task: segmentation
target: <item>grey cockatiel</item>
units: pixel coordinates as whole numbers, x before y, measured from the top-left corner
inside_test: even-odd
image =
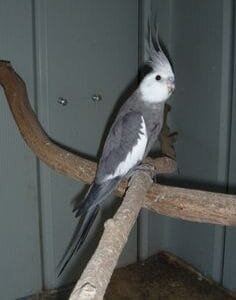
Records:
[[[162,127],[164,107],[165,100],[167,100],[174,90],[175,86],[175,77],[171,66],[160,46],[158,40],[154,43],[150,33],[148,49],[150,59],[148,63],[152,70],[143,79],[138,87],[121,108],[117,115],[106,139],[98,166],[96,176],[85,197],[79,205],[74,210],[76,213],[76,217],[81,217],[82,223],[77,233],[77,238],[61,269],[60,273],[62,272],[75,251],[79,249],[83,243],[96,217],[102,202],[115,188],[120,181],[137,167],[147,155],[154,143],[157,139]]]

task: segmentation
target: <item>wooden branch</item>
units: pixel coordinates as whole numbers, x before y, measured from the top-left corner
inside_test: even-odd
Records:
[[[29,102],[26,87],[24,81],[17,75],[9,63],[0,61],[0,84],[3,86],[6,97],[13,116],[21,134],[25,141],[38,158],[48,165],[51,168],[59,172],[76,180],[81,180],[89,184],[93,179],[96,169],[96,164],[90,161],[80,157],[58,146],[50,139],[41,126],[34,112],[33,111]]]
[[[141,171],[137,171],[130,180],[130,185],[120,207],[114,217],[105,222],[105,229],[101,239],[97,248],[80,278],[77,283],[69,299],[72,300],[96,300],[103,299],[106,289],[119,257],[127,241],[130,232],[136,220],[143,203],[146,193],[150,187],[152,182],[151,177],[147,172]]]
[[[176,141],[177,132],[171,132],[167,122],[168,113],[170,112],[171,108],[172,107],[168,104],[165,104],[164,114],[164,118],[163,125],[162,129],[159,135],[159,139],[161,147],[161,150],[162,154],[175,160],[176,159],[176,155],[174,147],[174,144]]]
[[[58,172],[70,177],[75,180],[83,181],[85,183],[90,184],[94,177],[97,164],[72,153],[64,149],[51,140],[42,127],[30,105],[25,84],[23,80],[14,71],[9,62],[0,61],[0,85],[2,85],[10,108],[13,116],[21,134],[25,141],[37,157],[51,168]],[[172,172],[175,168],[175,162],[170,159],[166,158],[154,160],[148,157],[148,162],[163,173],[168,172]],[[118,190],[118,194],[124,193],[124,182]]]
[[[147,195],[144,205],[144,207],[155,212],[168,216],[185,220],[223,225],[227,225],[236,226],[236,196],[197,190],[153,184]]]
[[[51,168],[59,172],[76,180],[80,180],[88,184],[92,183],[96,170],[96,164],[61,148],[50,139],[41,126],[34,113],[30,105],[27,94],[26,87],[22,79],[17,75],[8,62],[0,62],[0,83],[3,87],[6,95],[7,100],[17,125],[25,141],[36,155]],[[197,191],[186,189],[171,187],[167,187],[153,184],[149,192],[146,197],[144,207],[157,213],[185,220],[225,225],[236,225],[236,196],[210,193],[205,191]],[[148,158],[147,161],[158,169],[159,173],[172,172],[175,170],[175,162],[167,158],[159,158],[155,160]],[[127,182],[123,181],[118,187],[116,192],[119,196],[123,195],[127,186]]]

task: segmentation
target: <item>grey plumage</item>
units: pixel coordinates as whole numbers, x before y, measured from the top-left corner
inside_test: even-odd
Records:
[[[106,140],[103,150],[102,156],[98,166],[98,170],[95,182],[104,182],[104,174],[113,174],[120,162],[124,161],[127,155],[132,149],[137,142],[140,132],[141,128],[142,116],[140,112],[133,110],[126,105],[125,105],[120,112],[118,116],[110,130],[109,134]]]
[[[74,210],[77,217],[81,217],[81,226],[78,232],[74,245],[71,244],[68,255],[64,257],[64,261],[60,273],[62,272],[72,256],[82,245],[98,213],[101,204],[104,200],[115,188],[122,178],[126,176],[139,165],[151,149],[157,138],[162,127],[164,107],[165,100],[171,95],[174,89],[174,76],[171,65],[160,47],[158,39],[156,43],[159,49],[155,49],[152,37],[149,40],[149,63],[153,70],[144,77],[138,88],[124,104],[121,108],[109,132],[105,142],[95,178],[85,197],[82,201]]]

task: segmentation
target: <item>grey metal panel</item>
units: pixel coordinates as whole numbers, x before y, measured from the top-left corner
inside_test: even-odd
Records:
[[[72,1],[58,0],[56,1],[36,1],[37,62],[39,93],[39,116],[51,136],[56,140],[63,144],[95,158],[99,147],[106,123],[118,99],[137,74],[138,66],[138,1],[117,1],[113,0],[91,1]],[[79,195],[83,189],[83,185],[65,178],[50,171],[43,164],[40,169],[42,204],[42,211],[44,262],[44,286],[50,288],[75,280],[96,245],[95,238],[91,238],[80,254],[66,270],[64,277],[56,280],[56,266],[70,238],[76,223],[71,211],[71,200]],[[122,264],[136,260],[136,228],[131,239],[126,251],[123,255]],[[91,100],[93,93],[102,95],[102,101],[96,103]],[[59,96],[68,99],[68,103],[65,107],[57,103]],[[110,214],[109,204],[105,204],[103,215]]]
[[[227,288],[233,291],[236,291],[236,228],[228,227],[230,228],[226,228],[225,247],[224,259],[223,278],[223,285]]]
[[[221,191],[226,191],[227,178],[229,123],[230,96],[229,92],[230,82],[230,35],[232,18],[231,14],[232,6],[232,1],[207,1],[171,0],[168,14],[165,10],[165,1],[152,1],[158,4],[159,12],[167,17],[162,19],[164,23],[160,27],[170,26],[170,36],[171,44],[168,49],[174,62],[176,77],[176,91],[173,98],[172,105],[171,122],[173,127],[178,130],[178,141],[176,145],[178,163],[180,174],[176,179],[179,185],[183,184],[189,186],[209,188],[219,185]],[[162,248],[170,250],[187,260],[205,273],[220,281],[222,276],[223,253],[224,247],[224,227],[207,225],[155,217],[150,216],[150,245],[149,249],[150,254]],[[154,238],[157,229],[160,241]],[[164,233],[161,233],[160,226],[164,226]],[[152,11],[155,15],[154,3]]]
[[[40,248],[38,205],[37,174],[36,161],[34,156],[25,144],[16,127],[13,119],[10,113],[2,89],[0,95],[0,199],[0,249],[1,253],[0,264],[1,275],[0,282],[1,299],[14,299],[28,295],[37,292],[42,288],[41,281]],[[6,60],[10,60],[17,71],[24,79],[28,88],[29,94],[34,103],[34,77],[32,27],[32,2],[27,0],[19,1],[4,1],[0,0],[0,58]]]
[[[236,24],[234,21],[234,56],[233,71],[232,82],[233,86],[232,91],[232,100],[231,129],[230,153],[229,168],[229,187],[228,192],[234,194],[236,193],[236,88],[235,84],[236,72],[236,47],[235,49],[236,41]],[[226,227],[225,246],[224,258],[223,281],[223,285],[232,290],[236,291],[236,228]],[[235,11],[235,3],[234,5],[234,13]],[[235,19],[235,13],[234,16]]]

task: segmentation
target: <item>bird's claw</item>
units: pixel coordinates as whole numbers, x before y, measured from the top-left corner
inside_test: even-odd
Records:
[[[131,178],[134,174],[138,172],[142,172],[142,171],[146,173],[149,173],[152,179],[154,179],[156,174],[156,170],[154,166],[147,163],[144,163],[137,166],[137,167],[128,173],[128,177]]]

